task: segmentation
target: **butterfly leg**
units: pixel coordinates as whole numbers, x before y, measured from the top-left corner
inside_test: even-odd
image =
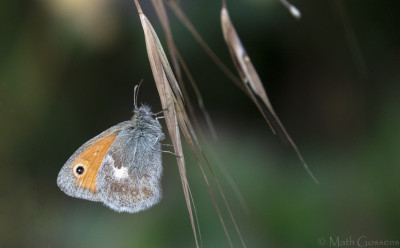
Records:
[[[184,157],[176,154],[176,153],[169,151],[165,151],[161,150],[158,152],[168,153],[173,155],[179,158],[180,158]]]
[[[154,116],[156,116],[160,114],[166,112],[164,111],[168,111],[168,108],[166,108],[156,113],[151,114]]]
[[[179,155],[178,155],[174,153],[175,152],[161,150],[157,149],[151,148],[152,150],[160,152],[167,153],[174,155],[177,157],[184,157]],[[174,146],[171,144],[162,144],[160,145],[167,146]]]

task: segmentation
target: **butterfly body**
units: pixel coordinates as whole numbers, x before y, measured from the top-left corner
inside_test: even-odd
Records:
[[[149,208],[160,201],[162,195],[161,184],[160,184],[162,172],[161,149],[160,141],[164,139],[164,135],[161,129],[161,125],[147,106],[143,106],[134,110],[134,115],[131,120],[122,122],[106,130],[85,143],[72,155],[59,172],[57,183],[61,190],[70,196],[89,200],[102,202],[107,206],[116,211],[134,213]]]

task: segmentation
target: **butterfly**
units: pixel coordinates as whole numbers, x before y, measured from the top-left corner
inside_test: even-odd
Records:
[[[158,203],[162,197],[161,180],[162,172],[161,147],[160,143],[164,138],[160,123],[148,106],[144,105],[138,108],[135,101],[134,115],[130,120],[122,122],[106,130],[82,145],[68,160],[63,166],[58,174],[57,185],[66,194],[73,197],[100,202],[116,211],[134,213],[147,209]],[[135,100],[136,96],[137,85],[135,91]]]

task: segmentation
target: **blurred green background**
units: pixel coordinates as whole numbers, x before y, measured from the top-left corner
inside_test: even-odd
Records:
[[[274,136],[252,102],[220,72],[178,20],[170,13],[175,40],[198,83],[219,134],[219,139],[207,148],[218,154],[242,193],[249,211],[244,210],[220,170],[216,170],[248,247],[331,247],[330,238],[344,240],[351,236],[353,240],[366,235],[365,240],[400,240],[399,186],[400,166],[400,31],[400,4],[398,0],[329,1],[309,0],[292,2],[302,11],[302,19],[297,22],[277,0],[229,0],[228,6],[232,20],[264,84],[276,111],[321,184],[315,185],[303,168],[292,149]],[[162,182],[164,193],[162,202],[149,210],[136,214],[118,214],[100,204],[68,197],[57,188],[56,179],[59,170],[73,152],[84,142],[113,125],[130,118],[133,105],[133,87],[143,78],[139,101],[150,104],[155,112],[161,110],[146,53],[142,28],[133,2],[124,0],[34,0],[29,0],[0,2],[0,133],[1,172],[0,177],[0,247],[194,247],[194,240],[185,204],[175,158],[167,154],[163,156],[164,173]],[[188,176],[197,209],[204,247],[229,247],[199,170],[187,148]],[[183,8],[205,39],[227,65],[234,70],[222,37],[219,21],[220,1],[180,1]],[[163,41],[163,34],[150,1],[142,1],[142,7]],[[240,246],[231,222],[226,218],[235,246]],[[224,208],[223,217],[229,216]]]

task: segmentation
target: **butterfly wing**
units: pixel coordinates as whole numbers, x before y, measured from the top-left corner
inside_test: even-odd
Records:
[[[99,169],[106,154],[118,135],[120,131],[130,127],[132,123],[128,122],[123,122],[104,131],[81,146],[68,160],[64,165],[58,174],[57,183],[60,189],[68,195],[74,197],[95,201],[102,201],[98,194],[97,187],[97,176]]]
[[[162,196],[161,184],[160,183],[162,172],[161,152],[160,142],[164,137],[157,120],[158,125],[146,127],[142,127],[137,125],[133,128],[122,130],[118,135],[105,156],[98,174],[98,189],[100,197],[105,205],[116,211],[133,213],[147,209],[159,202]]]

